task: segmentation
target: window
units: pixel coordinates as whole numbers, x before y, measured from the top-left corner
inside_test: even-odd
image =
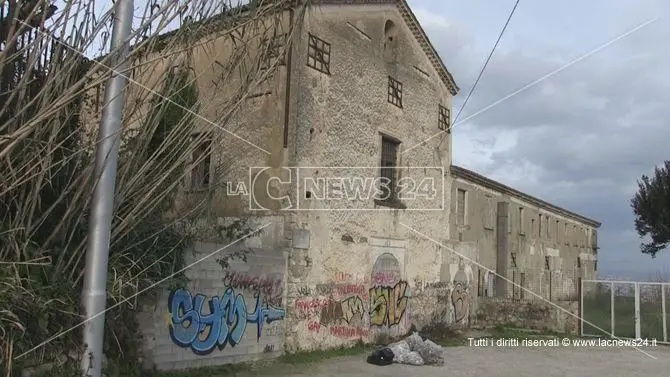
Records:
[[[496,278],[494,273],[490,271],[488,271],[486,277],[486,286],[484,294],[487,297],[492,297],[494,296],[495,284],[495,280]]]
[[[524,225],[524,208],[520,207],[518,209],[518,222],[519,234],[525,234]]]
[[[594,272],[598,271],[597,270],[597,260],[595,260],[594,263]]]
[[[511,253],[511,267],[513,268],[517,268],[516,253]]]
[[[531,234],[535,234],[535,219],[531,219]]]
[[[388,102],[402,109],[402,83],[396,80],[389,76],[388,79]]]
[[[581,258],[579,257],[577,257],[577,267],[579,268],[583,267],[582,266]]]
[[[458,189],[457,192],[457,225],[465,225],[466,221],[466,206],[467,194],[466,190]]]
[[[542,214],[539,214],[538,217],[538,237],[542,237]]]
[[[569,230],[567,221],[564,225],[564,231],[565,245],[569,245],[569,241],[570,237],[569,236]]]
[[[191,190],[205,190],[209,188],[210,182],[211,156],[211,137],[198,134],[193,136],[198,144],[193,152],[192,159],[193,157],[193,168],[191,174]]]
[[[478,269],[478,296],[480,297],[484,296],[485,288],[485,283],[484,274],[482,274],[482,270],[480,269]]]
[[[547,238],[550,238],[551,236],[550,224],[550,220],[549,216],[546,216],[546,234]]]
[[[95,107],[95,111],[96,113],[99,112],[100,106],[101,97],[102,89],[101,84],[98,84],[95,89],[96,91],[95,99],[94,101]]]
[[[560,224],[559,220],[556,220],[555,223],[556,237],[556,241],[559,242],[560,242]]]
[[[545,270],[549,270],[548,271],[551,269],[550,266],[550,256],[545,256]]]
[[[381,188],[382,194],[381,201],[392,201],[396,199],[396,183],[397,161],[398,149],[400,142],[387,136],[382,136],[381,167],[381,176],[383,184]]]
[[[440,130],[450,132],[450,109],[447,108],[443,106],[439,105],[438,127]]]
[[[522,301],[525,297],[525,273],[521,271],[520,276],[519,283],[520,287],[519,292],[519,297]]]
[[[326,74],[330,74],[330,52],[331,48],[330,44],[309,33],[308,54],[308,60],[307,65],[312,68],[316,69],[318,71]]]

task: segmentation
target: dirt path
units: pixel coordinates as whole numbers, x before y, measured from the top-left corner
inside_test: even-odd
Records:
[[[632,348],[545,347],[541,348],[499,347],[465,347],[445,347],[445,365],[440,367],[424,366],[419,367],[395,364],[383,367],[365,363],[365,355],[333,358],[317,363],[297,366],[285,365],[276,365],[266,370],[240,375],[269,376],[277,377],[288,376],[333,377],[349,376],[356,377],[371,376],[426,377],[431,376],[468,377],[491,376],[502,377],[533,376],[587,377],[596,376],[618,377],[641,376],[658,376],[667,375],[670,368],[670,346],[647,347],[642,350],[657,358],[652,358]]]

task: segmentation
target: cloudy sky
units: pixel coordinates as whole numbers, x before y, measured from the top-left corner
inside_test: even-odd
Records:
[[[566,0],[562,1],[521,1],[495,53],[459,119],[465,119],[498,100],[612,40],[629,30],[658,16],[655,21],[517,95],[455,126],[453,137],[454,162],[511,186],[602,222],[599,238],[599,268],[601,276],[629,277],[647,280],[659,272],[670,273],[670,251],[662,252],[655,260],[641,253],[629,203],[641,174],[650,174],[655,166],[670,158],[670,106],[666,103],[670,97],[670,76],[666,71],[670,55],[667,40],[670,36],[670,2],[663,0]],[[408,0],[461,90],[455,100],[454,115],[460,109],[516,0],[459,1],[455,0]]]

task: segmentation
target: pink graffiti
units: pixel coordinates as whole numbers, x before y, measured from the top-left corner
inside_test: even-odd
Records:
[[[383,272],[378,272],[374,273],[372,278],[374,285],[387,285],[391,286],[395,284],[399,279],[395,272],[391,271],[385,271]]]
[[[331,300],[326,298],[316,298],[312,299],[296,299],[295,304],[296,310],[301,314],[314,314],[318,312],[321,308],[325,307],[329,304]]]
[[[359,295],[365,297],[367,296],[367,291],[363,285],[347,284],[343,284],[341,285],[337,285],[336,288],[338,294],[343,295]]]

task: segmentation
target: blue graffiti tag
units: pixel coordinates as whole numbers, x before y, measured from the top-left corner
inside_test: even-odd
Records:
[[[186,289],[179,289],[171,293],[168,304],[171,317],[170,330],[170,335],[175,344],[185,348],[191,348],[194,353],[202,355],[209,354],[217,347],[221,350],[229,343],[232,347],[238,344],[245,333],[248,323],[257,323],[257,341],[261,338],[263,322],[270,323],[277,320],[282,320],[285,316],[285,310],[267,306],[263,308],[260,302],[260,295],[256,295],[256,303],[254,312],[248,313],[244,297],[240,294],[235,295],[233,288],[228,288],[222,297],[213,296],[208,302],[209,314],[203,314],[202,309],[207,297],[199,293],[194,296]]]

